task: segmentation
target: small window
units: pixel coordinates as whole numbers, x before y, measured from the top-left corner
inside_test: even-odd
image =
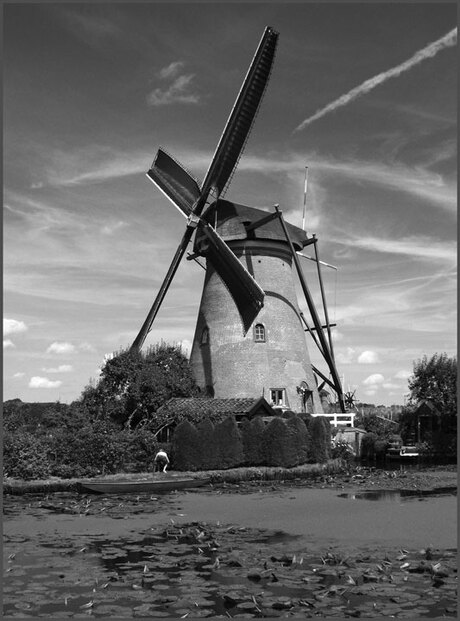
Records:
[[[201,345],[206,345],[209,341],[209,329],[206,327],[205,327],[202,332],[201,337]]]
[[[286,396],[285,389],[270,389],[270,393],[271,405],[280,406],[285,406],[286,404]]]
[[[266,340],[265,328],[263,324],[256,324],[254,328],[254,341],[257,342],[265,342]]]

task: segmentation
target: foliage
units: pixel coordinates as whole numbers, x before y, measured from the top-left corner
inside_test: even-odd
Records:
[[[398,428],[396,424],[389,419],[387,419],[375,413],[372,413],[364,416],[359,415],[355,420],[355,426],[359,427],[370,433],[374,433],[381,438],[387,440],[393,435]]]
[[[363,437],[361,443],[361,457],[368,459],[375,457],[375,444],[378,439],[377,433],[372,432],[367,432]]]
[[[333,443],[331,450],[331,459],[343,459],[349,462],[353,461],[355,458],[352,448],[350,444],[344,440],[338,440]]]
[[[3,457],[3,470],[4,476],[18,478],[26,480],[47,478],[51,473],[51,465],[47,453],[45,441],[28,432],[12,432],[8,430],[4,432]]]
[[[323,463],[330,458],[331,450],[331,429],[330,424],[327,418],[323,416],[317,416],[310,419],[308,430],[310,434],[310,442],[309,461],[315,463]]]
[[[244,462],[243,443],[234,416],[229,416],[215,426],[214,439],[216,449],[217,463],[220,469],[225,469],[234,467],[240,465]]]
[[[301,418],[295,415],[287,420],[288,433],[293,452],[295,456],[293,465],[298,465],[306,463],[308,460],[308,448],[311,443],[310,435],[305,424]]]
[[[265,463],[265,459],[263,443],[263,436],[265,428],[265,424],[260,416],[255,416],[252,420],[246,419],[243,421],[241,430],[245,463],[249,465],[256,466],[262,465]]]
[[[173,397],[192,397],[197,391],[188,360],[179,347],[162,343],[151,347],[144,352],[135,350],[122,350],[107,361],[102,369],[100,378],[96,386],[87,386],[81,396],[80,403],[96,417],[109,417],[120,425],[135,428],[139,423],[149,421],[156,410]]]
[[[285,466],[292,465],[292,454],[289,443],[290,439],[290,435],[286,424],[281,417],[275,416],[268,424],[265,429],[263,437],[263,442],[265,457],[265,464],[272,466]]]
[[[421,359],[414,363],[413,375],[409,380],[408,384],[410,392],[410,398],[409,403],[415,405],[424,400],[431,401],[440,411],[442,416],[451,419],[455,419],[457,414],[457,359],[448,357],[446,353],[439,354],[435,353],[429,360],[426,355]]]
[[[196,426],[199,438],[199,468],[205,470],[218,468],[218,450],[216,445],[215,434],[216,434],[214,426],[210,419],[204,419]]]
[[[175,430],[172,442],[172,457],[174,468],[178,470],[189,470],[193,471],[199,469],[200,454],[199,437],[195,426],[188,421],[184,420],[178,424]]]

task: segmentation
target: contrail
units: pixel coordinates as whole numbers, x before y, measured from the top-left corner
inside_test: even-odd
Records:
[[[346,105],[358,97],[367,93],[374,88],[389,79],[398,76],[428,58],[434,57],[439,51],[445,48],[454,46],[457,42],[457,28],[454,28],[444,36],[418,51],[409,59],[398,65],[367,80],[318,111],[312,116],[303,121],[293,132],[300,131],[313,122],[338,108]]]

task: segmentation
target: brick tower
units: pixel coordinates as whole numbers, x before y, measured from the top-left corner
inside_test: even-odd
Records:
[[[207,261],[206,273],[191,355],[191,365],[197,382],[204,393],[217,398],[264,396],[267,401],[299,411],[322,413],[321,403],[312,369],[295,289],[291,252],[279,221],[273,220],[252,231],[247,231],[245,226],[266,216],[264,211],[219,199],[206,213],[205,219],[215,227],[218,233],[265,292],[264,304],[246,334],[236,305],[227,288],[211,263]],[[289,236],[296,250],[301,250],[307,238],[303,230],[288,224]],[[206,257],[206,237],[201,234],[198,226],[194,250],[196,254]],[[298,390],[299,386],[306,390],[303,398]]]

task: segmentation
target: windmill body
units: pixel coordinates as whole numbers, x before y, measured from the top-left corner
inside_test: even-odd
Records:
[[[214,223],[218,233],[265,293],[264,303],[248,330],[244,331],[240,313],[229,290],[215,269],[212,261],[207,260],[206,273],[191,355],[191,364],[196,380],[202,391],[210,396],[222,398],[263,396],[274,404],[315,413],[322,413],[321,403],[312,369],[296,294],[291,252],[278,220],[269,222],[252,231],[247,231],[247,225],[259,220],[268,214],[264,211],[220,200],[207,211],[206,219]],[[296,249],[301,250],[306,239],[305,231],[288,224],[290,237]],[[198,227],[194,251],[207,258],[206,237],[201,235]],[[308,390],[305,399],[299,392],[300,385]]]

